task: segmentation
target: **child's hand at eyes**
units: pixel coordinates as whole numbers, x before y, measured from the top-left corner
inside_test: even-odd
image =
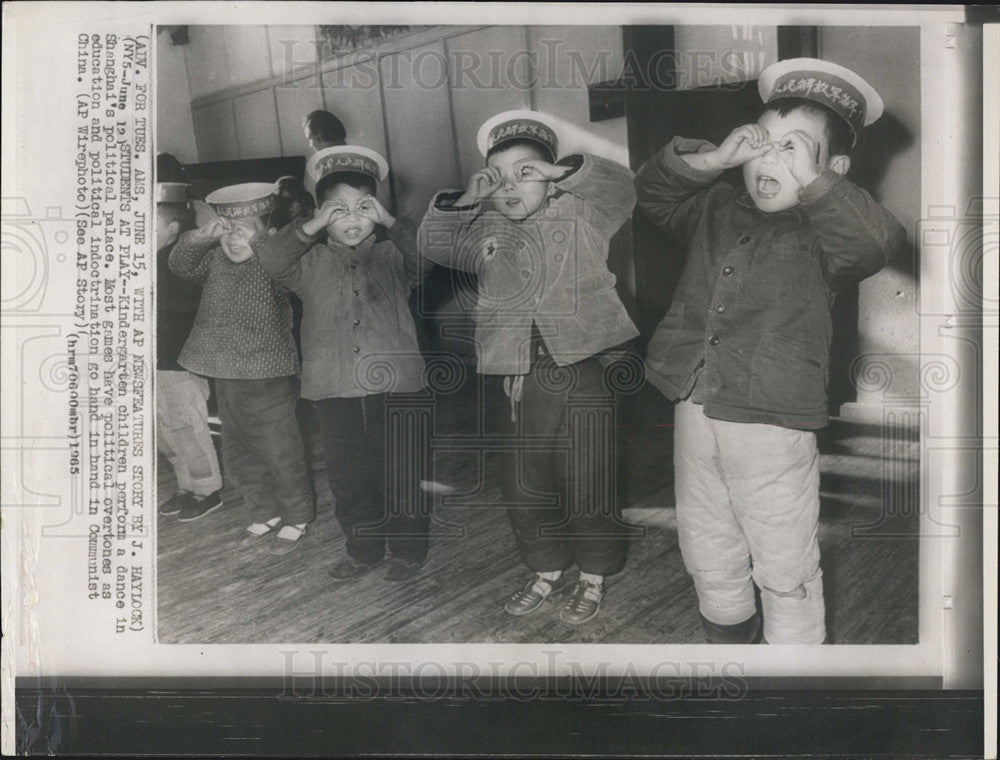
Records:
[[[311,219],[303,223],[302,230],[306,235],[316,235],[330,224],[336,213],[346,211],[342,202],[332,200],[328,200],[316,209]]]
[[[218,217],[213,219],[203,226],[193,231],[192,236],[196,241],[203,243],[216,242],[232,230],[232,224],[226,219]]]
[[[473,205],[492,195],[502,185],[502,175],[499,169],[493,166],[488,166],[472,174],[469,180],[467,188],[464,194],[454,202],[455,206],[463,207]]]
[[[812,182],[818,177],[820,172],[819,159],[819,143],[811,136],[800,130],[795,130],[784,137],[778,146],[779,155],[797,182],[804,187]]]
[[[392,227],[396,220],[379,202],[374,196],[369,195],[361,199],[357,209],[358,215],[362,217],[370,220],[387,228]]]
[[[562,178],[565,174],[569,172],[571,167],[559,165],[540,160],[525,160],[520,163],[517,168],[520,181],[556,181]]]
[[[706,171],[718,171],[740,166],[749,161],[768,152],[772,146],[768,139],[768,133],[757,124],[748,124],[735,128],[718,147],[710,151],[685,155],[681,157],[693,168]]]

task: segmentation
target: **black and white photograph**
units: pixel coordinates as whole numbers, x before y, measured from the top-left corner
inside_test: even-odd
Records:
[[[919,214],[920,140],[919,31],[916,27],[610,26],[271,27],[190,25],[157,29],[157,259],[158,635],[161,643],[362,642],[912,644],[918,640],[919,424],[920,373],[913,231]],[[899,398],[887,418],[885,396]]]
[[[5,55],[4,132],[4,429],[4,597],[4,711],[5,744],[20,753],[123,752],[133,726],[156,725],[137,751],[281,754],[265,723],[303,714],[310,729],[284,746],[301,754],[646,755],[874,754],[984,756],[985,700],[995,716],[995,566],[996,507],[997,157],[988,114],[996,110],[997,20],[978,7],[666,6],[407,4],[198,3],[136,4],[136,18],[107,3],[76,3],[51,38],[58,65]],[[707,719],[719,734],[660,743],[654,714],[693,731]],[[43,35],[42,2],[15,16],[21,47]],[[102,729],[88,711],[127,692],[116,728]],[[49,76],[66,118],[39,120]],[[863,705],[868,693],[898,732],[881,736]],[[47,142],[64,182],[35,178]],[[519,719],[534,733],[493,738]],[[341,736],[313,708],[354,726]],[[182,737],[189,712],[199,727]]]

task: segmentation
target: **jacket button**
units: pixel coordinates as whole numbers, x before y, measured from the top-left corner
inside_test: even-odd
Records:
[[[715,307],[715,311],[720,314],[725,312],[726,310],[726,305],[723,303],[718,303]]]
[[[354,296],[359,296],[359,290],[355,289],[352,291]]]
[[[751,241],[751,237],[749,235],[745,235],[739,240],[740,244],[746,245],[747,244]]]
[[[722,272],[724,276],[728,277],[732,276],[734,272],[734,268],[731,266],[727,266],[723,268]]]
[[[355,263],[351,263],[350,265],[350,269],[352,270],[356,270],[357,268],[357,264]]]
[[[356,319],[353,321],[353,325],[355,326],[359,326],[360,324],[360,320]]]
[[[360,351],[360,347],[356,346],[353,349],[354,353],[359,353]]]
[[[719,344],[720,340],[719,336],[715,335],[712,335],[709,339],[709,341],[710,345],[715,346]]]

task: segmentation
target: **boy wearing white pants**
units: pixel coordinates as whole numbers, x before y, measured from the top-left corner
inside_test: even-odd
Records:
[[[765,105],[758,122],[735,128],[720,146],[676,137],[637,173],[638,204],[654,221],[688,244],[689,256],[670,308],[649,344],[646,376],[670,399],[678,400],[675,424],[675,470],[679,540],[685,564],[694,579],[706,639],[711,643],[753,643],[762,633],[755,603],[754,581],[761,591],[764,641],[783,644],[818,644],[825,641],[825,617],[818,542],[819,472],[815,432],[827,424],[827,378],[835,293],[879,271],[903,245],[906,233],[891,215],[845,176],[852,162],[848,155],[861,129],[882,115],[881,97],[859,76],[845,67],[814,59],[791,59],[767,67],[757,83]],[[742,165],[746,193],[718,181],[721,171]]]

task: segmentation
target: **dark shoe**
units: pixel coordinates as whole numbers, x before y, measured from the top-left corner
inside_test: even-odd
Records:
[[[201,498],[196,497],[192,497],[191,501],[182,509],[178,517],[178,522],[189,522],[197,520],[216,510],[222,506],[221,491],[217,491],[209,495]]]
[[[577,625],[588,621],[597,615],[604,595],[603,585],[599,585],[586,581],[580,580],[576,585],[566,604],[560,612],[559,616],[562,621],[569,624]]]
[[[393,582],[400,582],[408,580],[418,575],[422,568],[422,563],[408,561],[399,557],[391,557],[389,561],[389,568],[385,576],[385,580]]]
[[[328,575],[334,580],[338,582],[343,582],[353,580],[365,574],[376,567],[382,564],[383,558],[373,563],[360,563],[348,557],[335,565],[328,570]]]
[[[727,625],[715,623],[700,615],[702,627],[707,643],[712,644],[728,644],[741,645],[762,643],[762,633],[760,615],[756,613],[748,619],[739,623]]]
[[[533,612],[539,608],[550,595],[561,592],[565,587],[565,580],[561,577],[552,581],[542,578],[537,573],[522,589],[516,592],[509,597],[504,607],[506,612],[515,616],[522,616]]]
[[[178,491],[170,497],[159,507],[158,511],[160,515],[169,516],[180,513],[185,507],[189,505],[194,496],[192,492],[186,491]]]

